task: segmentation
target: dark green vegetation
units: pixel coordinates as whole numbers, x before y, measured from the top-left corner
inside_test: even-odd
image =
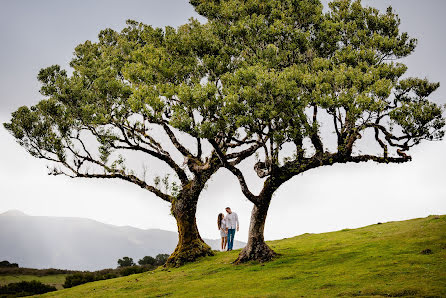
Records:
[[[0,262],[0,268],[17,268],[20,266],[16,263],[11,263],[8,261],[5,260]]]
[[[156,261],[155,258],[154,258],[150,256],[146,256],[144,257],[138,261],[138,264],[141,265],[154,265]]]
[[[4,286],[13,283],[17,283],[23,281],[38,281],[49,286],[53,286],[57,289],[63,289],[63,285],[65,281],[68,274],[51,275],[38,276],[36,275],[27,275],[15,274],[13,275],[0,275],[0,286]]]
[[[6,266],[0,269],[0,286],[4,286],[3,290],[10,294],[14,291],[22,292],[22,288],[26,290],[29,285],[34,286],[38,284],[31,284],[28,282],[39,282],[56,289],[68,288],[90,282],[120,277],[154,270],[159,266],[164,265],[170,255],[164,254],[158,254],[156,257],[146,256],[138,261],[140,267],[134,263],[132,258],[126,257],[118,260],[118,268],[114,269],[105,269],[92,272],[86,271],[78,271],[55,269],[43,269],[21,268],[15,265],[11,266],[9,262],[5,261],[2,263]],[[19,295],[25,295],[24,293]]]
[[[105,269],[92,272],[78,272],[73,274],[67,275],[63,284],[63,288],[71,288],[71,287],[95,281],[110,279],[140,273],[149,271],[154,270],[156,266],[147,265],[141,266],[132,265],[125,267],[120,267],[116,269]]]
[[[167,261],[169,257],[169,255],[167,254],[158,254],[155,258],[153,266],[154,265],[159,266],[164,265]],[[139,264],[142,265],[147,261],[146,257],[138,261]],[[150,262],[152,262],[151,259]]]
[[[32,280],[34,281],[23,281],[16,283],[12,283],[4,286],[0,286],[0,297],[4,298],[9,297],[20,297],[33,295],[37,294],[41,294],[58,290],[53,286],[47,285],[42,283],[39,281]]]
[[[446,215],[405,221],[377,224],[357,229],[345,229],[341,231],[319,234],[307,234],[268,243],[280,256],[267,263],[250,262],[240,265],[231,264],[240,251],[218,253],[213,257],[205,257],[196,262],[179,268],[165,269],[160,268],[154,271],[110,280],[91,283],[74,288],[46,294],[45,297],[187,297],[201,297],[205,296],[220,297],[332,297],[340,296],[393,297],[446,297]],[[230,283],[232,292],[227,291]],[[426,254],[427,248],[432,252]]]
[[[12,283],[17,283],[23,281],[38,281],[48,285],[56,287],[58,289],[63,289],[62,285],[65,281],[65,277],[69,274],[75,273],[78,271],[69,270],[53,269],[55,268],[45,269],[22,268],[16,267],[4,267],[0,269],[0,287]]]
[[[0,268],[0,276],[7,275],[24,275],[45,276],[58,275],[74,273],[78,271],[73,270],[55,269],[56,268],[42,269],[27,268],[17,267],[8,267],[6,268]]]
[[[135,264],[132,258],[126,257],[121,258],[123,259],[118,259],[117,264],[118,262],[118,267],[123,267],[134,266]]]
[[[66,276],[65,282],[63,285],[64,288],[68,288],[79,285],[95,281],[103,280],[125,276],[154,270],[156,268],[165,264],[168,259],[169,255],[167,254],[159,254],[154,258],[150,256],[146,256],[138,261],[140,266],[138,266],[134,263],[132,258],[124,257],[118,260],[118,269],[105,269],[92,272],[77,272],[73,274]]]

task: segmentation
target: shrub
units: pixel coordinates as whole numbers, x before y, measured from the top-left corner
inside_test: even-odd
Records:
[[[155,265],[156,261],[156,259],[150,256],[146,256],[144,257],[138,261],[138,264],[141,265]]]
[[[156,263],[154,264],[160,266],[165,264],[169,256],[169,254],[159,254],[155,257]]]
[[[0,287],[0,294],[3,297],[20,297],[33,295],[38,294],[42,294],[53,291],[58,290],[53,286],[47,285],[42,283],[39,281],[32,280],[34,281],[24,281],[16,283],[11,283],[7,285]]]
[[[9,261],[5,260],[0,262],[0,267],[3,268],[17,268],[19,267],[17,263],[10,263]]]
[[[156,267],[148,265],[144,266],[138,266],[134,265],[136,266],[132,266],[114,269],[104,269],[99,271],[91,272],[80,272],[66,276],[65,282],[63,285],[64,288],[71,288],[71,287],[95,281],[108,279],[140,273],[152,270]]]
[[[64,288],[69,288],[78,285],[90,282],[97,280],[95,274],[91,272],[85,272],[83,273],[77,273],[70,275],[66,276],[65,282],[63,285]]]
[[[118,260],[117,262],[119,266],[117,267],[126,267],[133,266],[136,264],[133,261],[133,259],[128,257],[123,257],[123,258]]]
[[[18,267],[0,267],[0,275],[25,275],[46,276],[50,275],[67,274],[72,274],[78,272],[78,271],[71,270],[53,269],[55,268],[45,269],[24,268]]]
[[[141,273],[152,270],[156,268],[156,266],[162,265],[166,262],[169,255],[167,254],[159,254],[154,258],[150,256],[146,256],[137,262],[141,265],[139,266],[134,263],[132,258],[128,257],[124,257],[117,261],[119,265],[117,269],[105,269],[93,272],[78,272],[71,274],[67,276],[63,285],[64,288],[68,288],[82,284],[95,281],[108,279],[135,274]]]

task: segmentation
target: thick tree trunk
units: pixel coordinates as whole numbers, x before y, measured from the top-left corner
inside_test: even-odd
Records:
[[[200,257],[213,255],[212,249],[203,241],[199,233],[196,223],[196,210],[198,198],[184,197],[180,195],[172,204],[172,213],[177,222],[179,238],[177,246],[174,252],[170,256],[166,262],[166,266],[178,267],[188,262],[192,262]]]
[[[262,200],[264,203],[260,205],[254,205],[252,210],[249,230],[248,241],[246,247],[242,250],[237,259],[234,263],[238,264],[246,262],[253,260],[254,261],[265,262],[270,260],[277,254],[264,242],[264,230],[265,222],[271,198]]]

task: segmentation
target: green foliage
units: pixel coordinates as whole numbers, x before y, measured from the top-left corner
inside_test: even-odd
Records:
[[[56,269],[54,268],[44,269],[27,268],[19,267],[0,267],[0,276],[3,275],[24,275],[41,276],[60,275],[77,272],[73,270]]]
[[[141,266],[136,265],[125,267],[120,267],[116,269],[105,269],[97,271],[91,272],[78,272],[66,276],[65,281],[63,285],[64,288],[69,288],[90,282],[109,279],[136,274],[153,270],[157,267],[153,264],[140,264]]]
[[[141,265],[155,265],[156,260],[154,260],[156,259],[150,256],[146,256],[144,257],[138,261],[138,264]]]
[[[89,272],[87,273],[77,273],[70,275],[67,276],[63,285],[64,288],[69,288],[78,285],[93,281],[103,279],[101,278],[96,279],[96,277],[94,273]]]
[[[63,289],[63,285],[65,281],[67,274],[47,275],[41,276],[37,275],[17,274],[12,275],[0,275],[0,286],[2,286],[13,283],[24,281],[30,282],[31,281],[38,281],[44,284],[56,287],[56,289]]]
[[[133,261],[133,259],[128,257],[123,257],[122,259],[118,259],[117,264],[118,262],[118,267],[126,267],[133,266],[136,264]]]
[[[158,254],[155,258],[150,256],[146,256],[139,260],[138,263],[138,264],[144,266],[142,265],[160,266],[165,264],[169,256],[168,254]]]
[[[38,73],[38,79],[42,85],[40,92],[46,97],[33,107],[21,107],[13,113],[11,121],[3,125],[31,155],[54,162],[55,166],[52,174],[63,174],[73,177],[92,177],[113,178],[118,177],[142,186],[146,183],[140,179],[128,165],[125,158],[128,150],[146,153],[167,163],[170,167],[175,167],[169,152],[164,149],[165,144],[157,141],[151,130],[154,126],[169,125],[171,119],[193,124],[192,107],[188,109],[188,113],[179,115],[175,106],[184,104],[176,97],[178,87],[183,84],[197,83],[204,77],[196,55],[192,52],[199,49],[194,39],[199,38],[203,28],[197,21],[191,19],[190,23],[176,29],[169,27],[164,29],[151,27],[134,21],[127,21],[128,26],[119,33],[109,28],[100,32],[98,42],[94,43],[88,41],[76,47],[70,66],[74,69],[70,76],[56,64],[43,69]],[[165,201],[169,195],[175,196],[182,189],[179,181],[171,181],[168,186],[172,194],[166,194]],[[171,180],[179,180],[173,176]]]
[[[219,75],[210,76],[207,85],[184,87],[180,96],[201,104],[201,115],[209,115],[210,120],[201,124],[201,135],[208,138],[222,131],[230,138],[241,131],[251,139],[266,139],[272,145],[264,155],[267,163],[280,165],[279,152],[287,142],[295,145],[295,153],[284,157],[284,162],[302,162],[308,148],[303,145],[306,138],[321,151],[325,149],[319,135],[319,126],[336,124],[330,128],[338,135],[338,152],[340,156],[350,156],[356,140],[367,129],[378,129],[376,140],[383,147],[386,156],[390,147],[403,151],[407,151],[422,140],[440,140],[444,134],[443,107],[426,99],[440,84],[417,78],[402,79],[408,67],[396,60],[408,56],[415,48],[417,42],[399,29],[400,20],[390,7],[383,14],[373,7],[363,7],[360,1],[341,0],[330,3],[327,13],[323,14],[319,1],[242,1],[238,0],[222,1],[207,1],[195,0],[191,2],[199,13],[208,18],[208,25],[213,34],[223,45],[218,55],[225,59],[226,55],[232,56],[227,69]],[[321,123],[316,108],[328,114],[334,119],[328,123]],[[203,64],[209,73],[216,73],[214,64]],[[214,95],[209,86],[222,86]]]
[[[164,265],[169,257],[169,255],[167,254],[158,254],[155,258],[155,264],[159,266]]]
[[[3,297],[20,297],[33,295],[38,294],[42,294],[53,291],[57,291],[55,287],[44,284],[38,281],[32,280],[34,281],[24,281],[16,283],[11,283],[4,286],[0,286],[0,295]]]
[[[20,266],[16,263],[10,263],[9,261],[5,260],[0,262],[0,268],[17,268]]]
[[[23,281],[29,282],[32,281],[38,281],[44,284],[56,287],[56,289],[61,289],[67,275],[75,273],[79,271],[56,269],[52,268],[46,269],[40,269],[17,267],[0,267],[0,286],[2,286],[13,283],[17,283]]]
[[[200,138],[212,141],[225,154],[249,144],[262,144],[264,164],[269,168],[294,163],[301,165],[314,149],[319,154],[338,154],[330,163],[351,161],[354,146],[366,130],[374,130],[376,141],[384,152],[358,160],[390,161],[401,162],[411,160],[405,152],[423,140],[440,140],[444,135],[443,107],[427,99],[440,85],[420,78],[404,78],[407,67],[399,60],[414,52],[417,41],[399,29],[400,20],[391,8],[381,13],[376,8],[362,6],[360,1],[342,0],[331,2],[325,14],[319,0],[248,0],[207,1],[191,0],[197,12],[208,19],[204,25],[193,19],[178,28],[155,28],[130,20],[120,33],[109,28],[100,32],[98,42],[87,41],[77,46],[70,65],[73,69],[72,76],[56,65],[42,69],[38,76],[45,99],[31,107],[21,107],[13,113],[11,121],[3,125],[31,155],[57,163],[52,174],[64,174],[74,177],[103,178],[120,178],[146,188],[169,202],[182,191],[188,176],[167,151],[165,142],[157,141],[153,128],[174,127],[201,142]],[[177,175],[169,177],[168,173],[155,178],[155,187],[149,186],[126,161],[127,151],[140,151],[167,163]],[[323,124],[337,134],[337,152],[328,152],[319,134]],[[186,150],[169,137],[185,160],[195,159],[186,165],[191,172],[197,171],[205,159]],[[287,143],[296,148],[292,154],[279,154]],[[333,118],[327,123],[322,123],[321,112]]]
[[[281,256],[268,263],[253,262],[241,265],[232,265],[239,251],[217,253],[216,256],[203,258],[199,261],[179,268],[160,268],[154,271],[132,276],[91,283],[71,289],[50,293],[43,297],[82,297],[93,295],[100,297],[156,296],[185,297],[213,296],[268,297],[296,297],[312,295],[316,297],[359,296],[404,297],[444,297],[446,293],[444,285],[446,281],[446,265],[444,261],[446,254],[446,215],[404,221],[377,224],[357,229],[346,229],[342,231],[318,234],[305,234],[292,238],[266,242]],[[421,253],[429,248],[432,253],[428,254]],[[230,283],[231,290],[227,291]]]

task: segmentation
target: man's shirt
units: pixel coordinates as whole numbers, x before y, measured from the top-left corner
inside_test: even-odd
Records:
[[[232,214],[227,214],[225,217],[225,219],[226,225],[228,229],[236,229],[237,225],[238,227],[239,225],[238,215],[234,212],[230,213]]]

